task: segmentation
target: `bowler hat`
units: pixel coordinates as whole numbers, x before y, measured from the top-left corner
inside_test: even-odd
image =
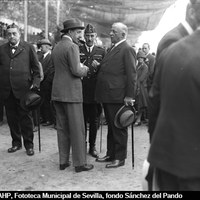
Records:
[[[86,27],[84,32],[87,33],[96,33],[96,30],[94,26],[90,24],[89,23]]]
[[[135,121],[136,116],[136,112],[134,107],[132,106],[125,106],[125,105],[121,107],[117,112],[115,116],[114,123],[117,128],[123,128],[127,127]]]
[[[63,22],[63,29],[60,31],[64,33],[65,32],[70,29],[76,29],[74,28],[84,29],[84,25],[83,24],[79,19],[75,18],[70,18],[72,19],[69,19]]]
[[[42,103],[42,99],[40,95],[38,94],[39,93],[32,90],[29,90],[25,95],[24,94],[20,100],[20,104],[23,109],[29,111],[37,109],[41,104]]]
[[[39,45],[47,44],[48,45],[52,46],[51,42],[47,39],[42,39],[39,41]]]

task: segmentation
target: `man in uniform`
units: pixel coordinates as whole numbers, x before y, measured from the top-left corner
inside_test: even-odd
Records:
[[[80,47],[80,54],[81,62],[85,65],[89,67],[89,71],[87,75],[87,76],[82,79],[83,89],[83,108],[84,116],[86,131],[87,133],[87,123],[89,123],[89,154],[94,157],[98,157],[98,154],[96,150],[95,145],[96,138],[98,126],[98,122],[100,115],[99,108],[101,108],[101,105],[96,102],[94,97],[96,85],[96,81],[97,73],[99,69],[101,60],[102,60],[105,54],[105,50],[102,48],[95,45],[97,34],[94,26],[90,24],[88,24],[85,29],[84,36],[85,40],[85,44],[81,46]]]

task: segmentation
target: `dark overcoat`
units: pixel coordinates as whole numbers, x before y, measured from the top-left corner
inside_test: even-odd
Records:
[[[18,47],[13,55],[11,49],[9,43],[6,43],[1,46],[0,47],[0,99],[4,99],[8,98],[9,95],[11,90],[11,88],[16,98],[20,99],[20,97],[24,95],[30,88],[31,84],[35,85],[39,88],[40,82],[39,64],[38,60],[37,55],[32,45],[26,42],[21,41],[18,46]]]
[[[159,67],[156,74],[152,88],[152,94],[160,103],[159,112],[149,152],[148,160],[153,167],[159,168],[167,172],[183,178],[200,178],[200,161],[199,157],[200,153],[200,125],[199,121],[200,117],[200,91],[199,93],[200,85],[200,69],[199,65],[200,61],[199,51],[200,47],[200,30],[198,30],[190,36],[178,41],[162,52],[158,61]],[[153,107],[157,109],[158,104]]]

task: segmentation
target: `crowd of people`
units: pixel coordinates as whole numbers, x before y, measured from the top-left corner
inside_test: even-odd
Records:
[[[53,125],[57,131],[59,156],[59,169],[64,170],[72,164],[77,172],[93,170],[94,166],[88,163],[86,155],[88,142],[89,144],[89,154],[95,158],[97,162],[106,162],[105,168],[117,168],[125,165],[127,154],[128,128],[130,118],[134,107],[136,111],[136,118],[131,123],[135,122],[135,127],[145,123],[148,127],[150,146],[147,159],[150,165],[146,178],[148,182],[148,190],[158,189],[163,190],[200,190],[200,161],[198,160],[200,151],[199,122],[199,106],[200,94],[199,67],[200,31],[200,0],[190,0],[187,6],[185,20],[163,37],[159,43],[156,55],[150,54],[150,45],[145,42],[137,52],[127,41],[128,28],[124,23],[118,22],[112,24],[110,31],[110,48],[104,49],[96,44],[97,33],[95,27],[91,24],[84,25],[78,18],[72,18],[64,21],[59,42],[54,47],[48,39],[42,39],[35,46],[20,39],[20,30],[16,24],[8,25],[6,30],[9,42],[0,46],[0,73],[2,77],[0,81],[0,100],[5,107],[7,119],[12,139],[12,146],[8,149],[8,153],[13,153],[22,148],[22,136],[27,155],[34,155],[33,133],[38,110],[25,110],[20,104],[20,98],[29,90],[40,91],[42,102],[40,106],[41,118],[41,123],[45,126]],[[107,124],[107,151],[105,157],[99,157],[95,144],[101,114],[104,113]],[[123,115],[123,108],[130,111]],[[70,149],[72,149],[72,163],[70,159]],[[84,42],[82,38],[82,32],[84,32]]]

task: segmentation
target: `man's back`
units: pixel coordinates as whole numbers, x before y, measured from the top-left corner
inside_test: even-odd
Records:
[[[172,174],[185,178],[192,177],[200,177],[200,163],[199,159],[200,149],[200,137],[199,133],[200,127],[199,121],[200,115],[200,103],[199,105],[200,97],[199,89],[200,87],[200,81],[199,77],[200,71],[199,65],[200,59],[199,55],[200,43],[200,31],[196,31],[194,34],[178,42],[162,53],[158,61],[159,67],[160,65],[159,71],[156,75],[154,84],[152,88],[155,95],[158,91],[158,97],[160,100],[160,110],[151,144],[149,156],[148,160],[149,160],[152,166],[157,167]]]

